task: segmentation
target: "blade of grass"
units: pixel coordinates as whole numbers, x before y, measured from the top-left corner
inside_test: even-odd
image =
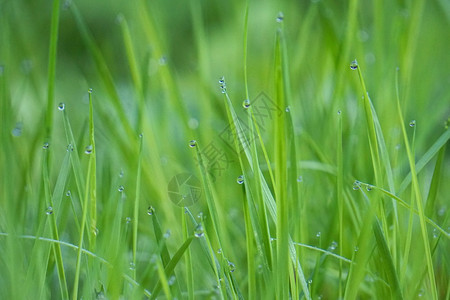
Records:
[[[415,159],[412,153],[405,128],[404,121],[401,109],[399,96],[398,79],[398,70],[397,68],[396,78],[397,108],[398,118],[401,128],[407,153],[409,163],[411,171],[412,184],[416,199],[419,216],[421,232],[424,245],[425,252],[425,256],[428,272],[429,286],[430,284],[432,299],[438,299],[437,291],[431,252],[429,243],[427,230],[425,222],[426,222],[422,201],[422,197],[417,177]]]
[[[49,151],[44,151],[43,162],[43,172],[44,188],[48,206],[46,213],[50,218],[50,226],[53,238],[54,240],[59,240],[58,228],[55,215],[54,208],[54,204],[55,200],[61,200],[62,195],[65,183],[66,182],[69,169],[69,154],[66,154],[62,167],[55,186],[55,191],[52,196],[49,191],[50,187],[49,173],[47,168],[48,164]],[[53,252],[56,262],[61,295],[63,299],[69,299],[63,260],[60,246],[57,244],[53,246]]]
[[[53,128],[54,101],[56,70],[57,49],[59,28],[60,2],[60,0],[53,0],[50,32],[49,51],[48,71],[47,88],[47,100],[46,123],[46,141],[49,142],[51,136],[51,132]]]

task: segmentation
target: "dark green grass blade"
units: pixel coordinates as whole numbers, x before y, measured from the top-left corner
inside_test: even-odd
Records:
[[[194,237],[190,236],[180,247],[177,251],[164,269],[165,276],[166,278],[170,276],[173,272],[176,266],[177,266],[186,250],[187,250],[192,241]],[[161,281],[161,275],[160,277],[160,281],[158,282],[153,290],[152,295],[150,299],[155,299],[158,295],[160,292],[162,286]]]

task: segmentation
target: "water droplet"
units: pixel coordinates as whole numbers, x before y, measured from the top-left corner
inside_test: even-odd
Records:
[[[438,238],[439,237],[439,233],[437,229],[435,227],[433,230],[433,238]]]
[[[330,246],[329,249],[332,251],[336,249],[338,245],[336,241],[333,241]]]
[[[153,206],[149,206],[147,210],[147,214],[151,216],[152,215],[155,213],[155,208]]]
[[[17,122],[15,126],[12,130],[11,132],[13,136],[17,137],[22,135],[22,130],[23,126],[22,122]]]
[[[118,191],[121,192],[125,191],[124,190],[124,186],[122,185],[121,185],[118,187]]]
[[[65,104],[62,102],[58,104],[58,110],[63,111],[65,108]]]
[[[242,106],[246,109],[250,107],[250,100],[249,99],[245,99],[243,102]]]
[[[72,196],[71,195],[71,191],[69,190],[67,190],[66,195],[68,197]]]
[[[359,247],[357,246],[354,247],[354,252],[358,252],[359,251]]]
[[[226,93],[226,87],[225,78],[223,76],[219,79],[219,83],[221,90],[222,93]]]
[[[316,233],[316,237],[319,238],[321,237],[321,232],[320,231]]]
[[[358,180],[354,180],[356,181],[353,183],[353,190],[359,190],[360,189],[360,185],[361,185],[359,181]]]
[[[298,176],[297,178],[297,182],[300,182],[298,183],[303,182],[303,177],[302,176]]]
[[[126,220],[126,224],[132,223],[131,222],[131,217],[127,217]]]
[[[351,70],[355,70],[358,69],[358,64],[356,59],[354,60],[350,63],[350,68]]]
[[[43,145],[43,149],[46,150],[49,148],[49,143],[47,142],[46,141]]]
[[[366,186],[366,190],[368,191],[371,191],[373,188],[373,186],[369,184]]]
[[[289,113],[290,111],[290,106],[288,106],[285,108],[285,112]]]
[[[228,262],[229,272],[232,273],[235,271],[235,267],[234,263],[233,263],[229,261]]]
[[[124,177],[124,172],[122,168],[119,173],[119,177],[122,178]]]
[[[67,153],[68,152],[72,152],[74,150],[74,146],[72,144],[68,144],[66,148]]]
[[[89,94],[92,94],[93,90],[92,88],[89,88],[88,91]]]
[[[310,279],[306,282],[310,285],[311,285],[313,281],[314,280]]]
[[[163,66],[167,64],[167,57],[163,55],[163,56],[160,57],[159,61],[158,61],[160,66]]]
[[[423,288],[419,290],[418,297],[423,297],[425,293],[424,289]]]
[[[97,227],[93,229],[93,233],[96,237],[99,233],[99,230]]]
[[[270,242],[272,242],[276,241],[276,238],[270,238]]]
[[[245,176],[241,175],[237,177],[237,183],[239,184],[243,184],[244,182],[244,177]]]
[[[53,213],[53,209],[50,205],[46,210],[46,215],[51,215]]]
[[[342,111],[341,113],[341,110],[338,110],[337,113],[339,115],[341,115]]]
[[[187,214],[189,212],[188,207],[184,207],[184,213]]]
[[[416,121],[414,120],[412,120],[409,124],[410,127],[414,127],[416,125]]]
[[[163,238],[168,239],[171,235],[171,230],[169,229],[164,233]]]
[[[142,134],[144,133],[140,133],[139,136],[140,139],[142,139],[144,135]]]
[[[222,248],[219,248],[217,252],[219,254],[223,253],[222,252]]]
[[[281,12],[279,12],[277,18],[276,17],[276,22],[280,23],[283,22],[284,18],[284,14]]]
[[[93,146],[91,145],[87,146],[86,146],[85,150],[85,154],[89,154],[88,155],[92,153],[93,151]]]
[[[193,148],[196,147],[197,143],[196,140],[191,140],[189,143],[189,147]]]
[[[199,212],[198,216],[197,214],[197,218],[201,221],[203,220],[203,216],[204,217],[202,212]]]
[[[200,224],[199,223],[195,229],[194,233],[195,237],[199,238],[204,236],[203,226]]]
[[[132,262],[130,262],[129,265],[129,269],[133,271],[133,269],[134,271],[136,267],[134,263]]]
[[[168,280],[168,285],[171,286],[175,283],[176,278],[173,274]]]

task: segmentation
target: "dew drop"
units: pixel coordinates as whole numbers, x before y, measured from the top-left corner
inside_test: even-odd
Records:
[[[68,152],[72,152],[74,150],[74,146],[72,144],[68,144],[66,148],[67,153]]]
[[[195,237],[200,238],[204,236],[203,226],[200,224],[199,223],[195,229],[194,233]]]
[[[88,155],[92,153],[93,151],[93,146],[91,145],[87,146],[86,146],[85,150],[85,154],[89,154]]]
[[[297,178],[297,182],[300,182],[298,183],[303,182],[303,177],[302,176],[298,176]]]
[[[353,190],[359,190],[360,188],[360,182],[358,180],[354,180],[356,181],[353,183]]]
[[[131,222],[131,217],[127,217],[126,220],[126,224],[130,224]]]
[[[249,99],[245,99],[243,102],[242,106],[246,109],[250,107],[250,100]]]
[[[92,94],[93,90],[92,88],[89,88],[88,91],[89,94]]]
[[[288,106],[285,108],[285,112],[289,113],[290,111],[290,106]]]
[[[125,191],[124,190],[124,186],[122,185],[121,185],[118,187],[118,191],[121,192]]]
[[[219,79],[219,83],[221,90],[222,93],[226,93],[226,87],[225,78],[223,76]]]
[[[46,141],[43,145],[43,149],[46,150],[49,148],[49,143],[47,142]]]
[[[151,216],[152,215],[155,213],[155,208],[153,206],[149,206],[147,210],[147,214]]]
[[[222,248],[219,248],[217,252],[219,254],[223,253],[222,252]]]
[[[284,14],[281,12],[279,12],[276,19],[276,22],[280,23],[283,22],[284,18]]]
[[[119,177],[122,178],[124,177],[124,171],[121,169],[119,173]]]
[[[199,215],[198,213],[197,217],[201,222],[203,220],[204,216],[203,217],[203,212],[199,212]]]
[[[416,125],[416,121],[414,120],[412,120],[409,124],[410,127],[414,127]]]
[[[65,107],[65,104],[62,102],[58,104],[58,110],[63,111],[64,111]]]
[[[329,249],[332,251],[336,249],[338,245],[336,241],[333,241],[331,244]]]
[[[193,148],[197,146],[197,144],[196,140],[191,140],[189,143],[189,147]]]
[[[350,63],[350,68],[351,70],[355,70],[358,69],[358,64],[356,59],[354,60]]]
[[[142,139],[144,135],[142,134],[144,133],[140,133],[138,137],[141,139]]]
[[[168,239],[171,235],[171,230],[169,229],[164,233],[163,238]]]
[[[22,133],[23,123],[21,122],[17,122],[15,126],[12,130],[11,132],[13,136],[17,137],[22,135]]]
[[[319,238],[321,237],[321,232],[320,231],[316,233],[316,237]]]
[[[170,286],[174,285],[176,278],[173,274],[168,280],[167,282],[169,286]]]
[[[234,263],[233,263],[229,261],[228,262],[229,272],[232,273],[235,271],[235,267]]]
[[[50,205],[46,210],[46,215],[50,215],[53,214],[53,209]]]
[[[310,279],[306,282],[310,285],[311,285],[313,281],[314,280]]]
[[[237,177],[237,183],[239,184],[243,184],[244,182],[244,177],[245,176],[241,175]]]
[[[72,196],[71,195],[71,191],[69,190],[67,190],[66,195],[68,197]]]
[[[338,110],[337,113],[339,115],[341,115],[342,111],[341,113],[341,110]]]
[[[134,263],[132,262],[130,262],[129,265],[129,269],[133,271],[134,269],[135,271],[135,267],[136,268]]]
[[[437,229],[435,227],[433,230],[433,238],[438,238],[439,237],[439,233]]]
[[[373,186],[369,184],[369,185],[366,186],[366,190],[369,191],[371,191],[373,188]]]

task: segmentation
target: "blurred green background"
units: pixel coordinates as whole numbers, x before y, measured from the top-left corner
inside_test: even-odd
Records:
[[[233,162],[221,172],[212,174],[220,208],[234,244],[229,246],[230,259],[241,269],[245,268],[245,244],[242,209],[243,192],[236,179],[241,173],[236,156],[219,137],[228,124],[218,79],[225,75],[228,93],[241,117],[246,118],[241,102],[245,99],[244,72],[244,20],[246,3],[242,1],[83,1],[61,3],[56,71],[54,124],[51,137],[52,159],[51,180],[55,182],[66,147],[62,118],[55,108],[59,102],[64,102],[77,139],[80,155],[88,143],[88,89],[93,88],[98,172],[99,214],[101,215],[117,186],[124,185],[128,200],[134,197],[138,133],[144,133],[144,167],[141,211],[144,216],[150,204],[160,211],[164,229],[170,229],[174,238],[167,242],[174,248],[181,243],[181,228],[178,219],[180,209],[169,201],[166,187],[174,175],[186,172],[200,177],[195,154],[187,145],[194,138],[203,149],[213,141]],[[298,166],[303,179],[300,184],[305,205],[301,211],[292,211],[292,225],[306,213],[315,216],[302,222],[303,242],[326,248],[337,236],[335,215],[328,214],[335,209],[335,176],[310,167],[315,161],[334,167],[336,154],[336,111],[342,110],[344,122],[344,166],[349,188],[355,178],[368,182],[373,180],[361,99],[362,93],[357,75],[348,68],[351,61],[357,58],[381,124],[398,186],[409,170],[395,109],[395,73],[399,67],[399,88],[406,121],[416,120],[415,152],[419,159],[444,131],[444,124],[450,114],[450,2],[445,0],[423,1],[329,1],[249,1],[248,48],[248,83],[251,102],[263,91],[271,100],[274,96],[274,47],[278,13],[283,11],[292,98],[288,104],[295,126],[299,161],[290,163]],[[3,204],[9,202],[11,221],[6,216],[1,228],[11,228],[15,223],[19,234],[33,234],[40,187],[40,155],[45,140],[45,121],[47,117],[47,71],[52,1],[0,0],[0,61],[2,81],[2,131],[14,154],[14,158],[4,158],[2,169],[4,181]],[[135,88],[121,25],[127,23],[135,53],[142,93]],[[443,186],[438,195],[436,209],[437,223],[445,218],[438,210],[448,211],[449,186]],[[71,10],[75,4],[96,45],[90,49]],[[270,125],[262,132],[270,157],[273,153],[271,139],[275,133]],[[356,232],[349,230],[346,256],[351,257]],[[150,220],[142,219],[139,230],[145,235],[150,234]],[[428,186],[433,166],[421,173],[421,183]],[[206,205],[203,199],[191,208],[194,214],[204,211]],[[120,105],[114,105],[114,88],[105,84],[111,74]],[[75,242],[75,231],[68,230],[63,237]],[[106,65],[99,64],[94,54],[100,52]],[[152,248],[150,240],[144,240],[140,249]],[[450,168],[446,167],[442,178],[450,180]],[[124,217],[131,213],[132,205],[125,204]],[[318,231],[327,233],[321,242],[316,239]],[[244,280],[246,275],[237,271],[237,279]],[[444,165],[450,165],[448,148]],[[83,166],[87,166],[87,158],[81,155]],[[66,188],[73,189],[72,178]]]

